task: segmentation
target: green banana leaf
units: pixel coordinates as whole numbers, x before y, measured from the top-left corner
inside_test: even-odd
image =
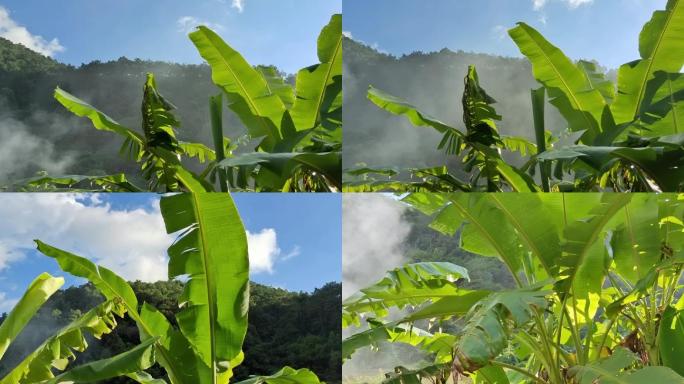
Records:
[[[98,338],[112,331],[117,324],[115,316],[123,317],[126,312],[125,306],[113,300],[109,300],[97,306],[47,339],[4,377],[0,380],[0,384],[26,384],[39,382],[53,378],[52,367],[63,371],[75,357],[74,351],[82,352],[87,348],[86,333]]]
[[[323,152],[319,153],[309,152],[289,152],[279,153],[257,152],[252,152],[225,159],[218,163],[218,166],[226,169],[244,167],[251,167],[259,165],[268,169],[274,173],[277,177],[277,181],[272,185],[276,188],[283,185],[288,178],[290,178],[295,167],[303,167],[323,175],[335,186],[341,187],[341,171],[342,161],[341,152]]]
[[[385,316],[390,307],[403,308],[407,305],[417,305],[444,297],[451,296],[460,296],[461,290],[455,282],[459,279],[469,279],[466,269],[457,265],[446,262],[424,262],[420,263],[407,264],[389,271],[385,277],[374,284],[362,289],[358,292],[343,301],[343,326],[354,324],[359,324],[359,318],[361,314],[373,312],[376,316]]]
[[[201,358],[205,365],[211,368],[212,383],[218,379],[225,380],[231,375],[232,370],[242,359],[241,347],[246,333],[249,291],[249,265],[245,230],[230,195],[222,194],[195,193],[165,196],[161,199],[160,206],[168,234],[179,232],[179,237],[169,248],[169,277],[190,276],[179,301],[186,303],[176,316],[180,330]],[[221,305],[223,301],[232,305]]]
[[[577,66],[559,49],[551,44],[535,29],[524,23],[519,23],[516,27],[509,30],[509,34],[517,45],[523,55],[527,57],[532,64],[534,76],[546,88],[551,102],[559,111],[567,121],[572,132],[585,130],[582,141],[589,143],[602,131],[601,124],[604,114],[607,109],[606,101],[598,89],[592,89],[588,79],[583,70]]]
[[[296,100],[291,111],[292,118],[296,128],[300,131],[316,127],[317,125],[332,126],[332,122],[323,122],[328,118],[330,113],[342,108],[341,80],[342,76],[342,15],[337,14],[332,16],[328,25],[323,28],[318,39],[318,56],[320,63],[303,69],[298,72],[296,82]]]
[[[20,300],[14,306],[12,310],[0,326],[0,360],[12,342],[31,319],[42,305],[64,284],[64,279],[60,277],[54,277],[47,273],[43,273],[32,281]]]
[[[660,321],[658,329],[658,345],[661,359],[664,365],[674,370],[680,375],[684,376],[684,362],[681,357],[684,352],[684,311],[678,310],[669,305],[665,310]]]
[[[573,296],[583,299],[587,298],[590,292],[599,292],[604,279],[607,267],[606,259],[607,255],[601,236],[610,228],[609,224],[611,220],[631,199],[631,194],[604,194],[599,205],[593,208],[588,217],[568,223],[563,232],[563,256],[559,263],[566,268],[561,272],[563,277],[558,283],[558,291],[563,295],[572,292]]]
[[[74,383],[89,383],[121,376],[125,376],[130,374],[134,377],[139,377],[135,373],[146,369],[150,367],[155,363],[154,352],[154,347],[155,339],[148,339],[135,347],[127,351],[108,358],[91,362],[71,369],[45,382],[45,384]],[[163,379],[157,381],[163,383]]]
[[[381,108],[395,115],[404,116],[415,126],[429,126],[444,134],[452,134],[458,136],[463,136],[463,133],[452,127],[432,117],[421,112],[414,106],[401,99],[388,94],[374,87],[370,86],[367,95],[368,99]]]
[[[442,364],[431,364],[413,369],[409,369],[401,366],[395,367],[394,372],[388,373],[384,376],[387,378],[381,382],[384,384],[421,384],[423,379],[431,379],[435,377],[443,377],[448,378],[451,370],[449,365],[441,363]]]
[[[507,345],[510,332],[517,328],[521,327],[531,320],[535,310],[540,309],[545,309],[548,303],[546,296],[552,292],[540,290],[536,288],[520,289],[493,293],[472,307],[466,323],[455,346],[453,367],[461,373],[472,372],[482,367],[488,366],[490,361],[498,356]]]
[[[669,368],[658,366],[652,366],[634,370],[628,368],[639,359],[631,352],[624,348],[619,347],[615,350],[611,356],[600,361],[583,366],[578,366],[572,367],[569,371],[570,375],[576,379],[581,384],[605,383],[626,384],[641,384],[646,382],[661,383],[684,383],[684,378]]]
[[[40,241],[36,240],[38,250],[47,256],[55,259],[62,270],[75,276],[89,280],[107,300],[114,300],[121,303],[129,315],[136,323],[140,331],[142,341],[152,337],[162,336],[152,325],[147,323],[138,312],[138,301],[133,290],[125,280],[107,268],[96,265],[87,259],[53,247]],[[171,354],[159,345],[156,356],[158,361],[166,370],[168,374],[172,379],[174,383],[187,383],[180,380],[183,376],[174,363]]]
[[[281,73],[279,73],[277,67],[273,66],[266,66],[260,65],[255,68],[258,72],[260,72],[264,79],[267,83],[272,92],[279,96],[286,108],[291,108],[295,101],[295,91],[292,85],[286,82]]]
[[[621,66],[618,72],[618,91],[615,101],[611,107],[616,123],[620,124],[636,120],[642,112],[644,98],[647,91],[648,84],[655,76],[656,72],[661,71],[672,73],[679,73],[684,63],[684,36],[684,0],[668,0],[666,9],[655,11],[650,21],[644,25],[639,38],[639,45],[640,59]]]
[[[307,369],[294,369],[289,367],[285,367],[276,373],[269,376],[257,376],[235,383],[238,384],[290,384],[294,383],[301,384],[319,384],[321,383],[316,375],[311,371]]]
[[[284,104],[280,97],[270,89],[268,84],[260,72],[254,68],[238,53],[209,28],[200,25],[197,30],[189,34],[190,39],[196,47],[199,53],[206,61],[212,69],[212,79],[215,84],[224,90],[228,99],[229,106],[238,116],[248,129],[252,137],[268,136],[274,139],[281,138],[280,128],[286,109]]]

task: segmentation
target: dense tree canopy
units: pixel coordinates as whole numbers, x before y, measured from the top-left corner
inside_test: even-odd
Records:
[[[293,292],[253,283],[251,288],[249,326],[244,346],[245,362],[235,370],[237,379],[244,379],[251,375],[275,372],[284,365],[310,368],[323,380],[329,383],[340,382],[340,360],[341,320],[339,314],[341,302],[341,283],[329,283],[311,293]],[[0,376],[57,329],[69,323],[103,300],[97,290],[90,284],[68,288],[57,292],[37,314],[10,349],[0,367]],[[111,356],[129,349],[140,341],[136,324],[126,317],[113,332],[99,340],[92,340],[89,347],[85,352],[78,355],[77,363],[83,363]],[[178,281],[147,283],[137,281],[131,284],[141,304],[145,302],[151,304],[173,321],[178,305],[177,300],[184,286]],[[129,383],[128,379],[119,378],[107,381],[107,383]],[[161,368],[155,366],[150,372],[158,375],[163,372]],[[6,313],[0,316],[0,324],[5,319]]]

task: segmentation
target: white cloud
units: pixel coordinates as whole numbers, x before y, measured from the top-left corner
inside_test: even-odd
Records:
[[[246,0],[232,0],[232,4],[231,6],[236,9],[240,13],[242,13],[244,9],[244,1]]]
[[[507,29],[505,26],[501,25],[497,25],[492,28],[491,32],[494,37],[499,40],[503,40],[506,38],[507,34]]]
[[[178,29],[179,32],[188,33],[194,30],[198,26],[202,25],[212,29],[220,31],[225,29],[223,25],[216,23],[211,22],[191,16],[183,16],[178,19],[176,23],[177,23]]]
[[[547,0],[533,0],[533,7],[535,10],[539,10],[545,6]]]
[[[6,313],[10,312],[18,301],[18,299],[9,299],[6,297],[6,293],[2,292],[0,292],[0,314],[2,313]]]
[[[593,0],[559,0],[567,4],[569,8],[574,9],[580,6],[593,3]],[[548,0],[532,0],[533,2],[533,9],[536,10],[541,10],[548,2]]]
[[[571,8],[576,8],[580,6],[585,4],[589,4],[593,3],[593,0],[565,0]]]
[[[64,51],[65,49],[59,42],[57,38],[48,41],[41,36],[32,34],[24,27],[20,25],[10,17],[9,11],[0,5],[0,36],[15,43],[21,44],[30,49],[43,55],[51,57],[56,53]]]
[[[342,258],[343,297],[347,297],[362,288],[377,281],[385,275],[386,271],[404,264],[406,260],[403,247],[405,240],[411,229],[411,224],[406,221],[403,216],[406,206],[393,198],[382,194],[343,194],[342,199],[342,249],[343,253]]]
[[[17,194],[2,194],[0,208],[0,271],[12,267],[12,263],[19,261],[35,248],[33,239],[39,239],[47,243],[83,256],[114,271],[129,280],[154,281],[167,279],[166,249],[174,239],[165,233],[163,221],[156,205],[150,209],[116,210],[107,204],[102,204],[98,195],[57,194]]]
[[[344,31],[342,32],[343,36],[344,36],[348,38],[353,39],[353,36],[351,32],[349,31]]]
[[[274,265],[280,261],[286,261],[300,255],[300,247],[296,246],[290,251],[284,254],[278,245],[277,234],[275,230],[271,228],[265,228],[258,232],[254,233],[247,231],[250,265],[250,272],[256,274],[264,272],[270,274],[274,273]]]

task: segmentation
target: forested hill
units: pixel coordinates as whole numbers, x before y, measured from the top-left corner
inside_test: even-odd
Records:
[[[341,316],[341,283],[329,283],[311,293],[298,293],[252,283],[250,301],[249,324],[244,346],[245,360],[235,371],[237,380],[246,379],[249,375],[274,373],[285,365],[297,368],[310,368],[323,380],[332,384],[340,382],[341,372],[340,364]],[[50,298],[9,349],[0,365],[0,378],[48,336],[75,319],[102,301],[102,297],[91,284],[76,287],[71,287],[58,292]],[[120,321],[114,332],[103,337],[101,341],[92,340],[88,349],[79,355],[76,364],[103,358],[125,351],[139,342],[137,327],[127,318]],[[183,288],[181,282],[161,282],[151,283],[133,282],[132,286],[140,303],[147,302],[157,308],[175,324],[175,315],[178,305],[178,298]],[[130,379],[114,379],[105,383],[130,383]],[[156,366],[150,371],[156,376],[162,371]],[[1,315],[1,323],[7,315]]]
[[[404,214],[405,220],[411,224],[411,229],[405,241],[405,255],[409,262],[450,262],[464,267],[468,269],[471,281],[466,286],[473,289],[500,290],[514,288],[514,281],[504,264],[494,257],[485,257],[471,254],[460,247],[459,233],[454,236],[448,236],[428,227],[431,218],[415,210],[407,210]]]
[[[463,126],[461,101],[464,80],[468,65],[476,65],[482,85],[497,102],[494,106],[504,120],[498,124],[503,134],[534,138],[531,112],[530,89],[539,87],[532,75],[531,66],[526,60],[444,49],[438,52],[427,53],[417,52],[399,57],[387,55],[346,37],[343,43],[344,65],[344,168],[350,168],[361,162],[374,166],[423,167],[445,164],[446,157],[437,147],[442,135],[429,128],[415,128],[402,117],[393,116],[371,103],[366,96],[368,86],[372,85],[393,95],[404,99],[434,117],[459,128]],[[558,132],[567,126],[556,112],[547,107],[547,128]]]
[[[26,73],[45,72],[67,69],[68,66],[62,64],[51,58],[42,55],[31,50],[20,44],[16,44],[4,38],[0,37],[0,71],[7,72],[22,72]]]
[[[118,122],[138,130],[141,124],[140,107],[144,80],[147,72],[155,73],[160,92],[178,108],[174,112],[181,122],[178,134],[180,140],[203,142],[208,145],[212,143],[211,138],[208,99],[220,91],[212,82],[209,66],[203,65],[186,65],[121,58],[110,62],[95,61],[78,67],[65,65],[4,39],[0,39],[0,187],[9,181],[31,176],[37,171],[45,170],[53,174],[102,174],[126,171],[134,175],[138,170],[117,153],[123,141],[114,134],[95,130],[87,119],[75,117],[53,99],[54,88],[58,86],[91,104]],[[224,116],[224,134],[234,140],[247,132],[238,119],[226,109]],[[242,150],[253,150],[247,146]]]

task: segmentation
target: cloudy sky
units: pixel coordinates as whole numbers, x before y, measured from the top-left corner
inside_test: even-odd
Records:
[[[157,281],[166,279],[166,249],[174,239],[166,234],[158,206],[158,194],[105,194],[97,195],[0,193],[0,313],[9,310],[34,278],[45,271],[57,276],[65,276],[55,261],[35,251],[34,238],[88,258],[111,269],[129,280]],[[253,281],[296,291],[310,291],[328,282],[341,280],[341,197],[334,194],[233,194],[248,233],[252,276]],[[68,284],[81,284],[83,280],[67,279]]]
[[[667,0],[450,0],[432,0],[428,1],[406,0],[344,0],[344,30],[355,38],[383,51],[398,55],[419,51],[437,51],[443,48],[520,57],[519,51],[505,32],[519,21],[526,22],[539,30],[553,43],[574,59],[584,58],[598,60],[602,65],[613,68],[638,58],[638,34],[655,9],[664,9]]]
[[[46,1],[42,0],[0,0],[0,36],[21,43],[34,50],[53,57],[60,61],[76,65],[94,60],[115,60],[121,56],[188,63],[199,63],[201,59],[186,34],[199,24],[208,25],[245,56],[253,64],[274,64],[290,73],[316,62],[316,40],[321,28],[329,21],[331,14],[341,12],[341,0],[194,0],[190,1],[180,0],[154,1],[135,0],[100,1],[82,0]]]

